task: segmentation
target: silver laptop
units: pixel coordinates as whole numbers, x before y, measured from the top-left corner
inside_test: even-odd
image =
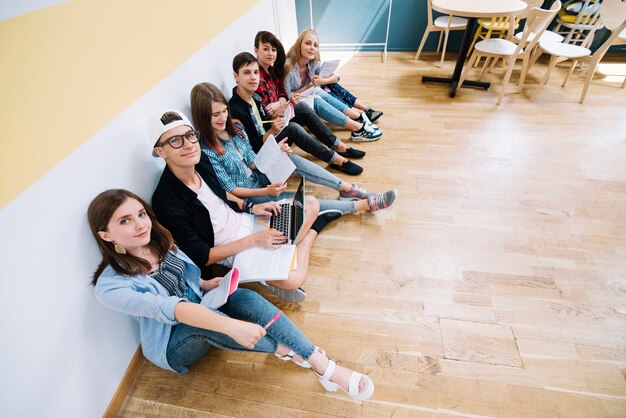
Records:
[[[294,244],[297,237],[302,227],[304,221],[305,201],[305,179],[303,175],[293,199],[291,202],[280,203],[281,208],[281,212],[278,216],[274,215],[270,216],[255,216],[255,220],[253,229],[253,233],[263,230],[267,227],[263,225],[258,221],[264,221],[272,228],[282,232],[287,238],[287,244]]]

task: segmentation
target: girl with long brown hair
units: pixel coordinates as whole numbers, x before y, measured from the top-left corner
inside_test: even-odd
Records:
[[[160,225],[149,206],[138,196],[125,190],[116,189],[103,192],[92,201],[88,209],[88,219],[91,231],[101,251],[103,258],[93,277],[96,297],[103,305],[137,319],[139,323],[142,350],[147,359],[162,368],[180,373],[188,372],[187,367],[199,360],[213,346],[229,350],[273,353],[283,360],[290,360],[304,368],[313,368],[324,388],[329,391],[344,390],[356,401],[370,398],[375,388],[370,378],[340,366],[328,358],[323,350],[313,345],[292,322],[273,305],[255,292],[247,289],[238,289],[230,295],[226,304],[218,309],[207,308],[199,303],[204,293],[216,283],[200,279],[200,270],[182,251],[177,250],[168,231]]]

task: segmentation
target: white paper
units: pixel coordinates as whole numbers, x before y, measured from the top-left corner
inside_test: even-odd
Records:
[[[240,283],[268,280],[287,280],[295,254],[296,249],[296,245],[281,245],[274,249],[270,249],[254,247],[239,253],[235,256],[233,266],[238,269],[240,274],[239,279]]]
[[[319,76],[322,78],[326,78],[333,74],[338,67],[340,62],[340,60],[332,60],[328,61],[325,61],[322,65]]]
[[[233,267],[222,279],[219,286],[205,293],[201,301],[202,305],[207,307],[216,309],[225,304],[230,294],[236,290],[238,283],[239,274],[232,274],[236,271]],[[232,283],[234,279],[235,283]]]
[[[293,104],[289,103],[286,108],[283,115],[284,125],[281,131],[287,127],[289,123],[290,120],[295,116],[294,111]]]
[[[254,163],[259,170],[266,175],[272,184],[284,184],[294,171],[295,171],[296,167],[286,153],[281,150],[273,135],[270,135],[266,140],[255,158]]]
[[[307,104],[309,107],[314,108],[314,99],[320,96],[317,95],[318,89],[319,91],[319,86],[313,86],[301,93],[300,94],[300,100]]]

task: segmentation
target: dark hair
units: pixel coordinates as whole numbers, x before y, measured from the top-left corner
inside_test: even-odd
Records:
[[[238,73],[239,69],[245,66],[247,66],[253,63],[258,63],[257,59],[251,53],[247,52],[241,52],[234,57],[232,65],[234,73]]]
[[[172,111],[166,111],[160,118],[161,123],[165,126],[166,125],[175,121],[179,120],[183,120],[181,116],[176,112]],[[156,147],[160,140],[163,135],[163,133],[158,139],[157,137],[154,147]]]
[[[198,130],[203,143],[222,156],[225,152],[223,145],[217,136],[211,124],[212,112],[212,102],[218,102],[228,106],[228,103],[224,95],[218,87],[205,81],[194,86],[190,94],[191,107],[193,123]],[[243,132],[235,127],[229,113],[227,117],[226,126],[226,131],[231,135],[238,135],[243,136]]]
[[[93,275],[91,284],[95,285],[103,270],[109,265],[119,274],[131,276],[137,275],[142,273],[147,274],[151,269],[150,263],[144,259],[128,254],[120,254],[115,251],[113,243],[104,240],[99,236],[98,231],[106,231],[109,223],[115,211],[128,199],[135,199],[143,206],[152,223],[151,238],[148,245],[156,252],[159,258],[163,258],[174,245],[172,237],[168,230],[159,224],[155,214],[146,202],[132,192],[121,189],[110,189],[101,193],[90,203],[87,214],[90,229],[97,243],[103,258]]]
[[[284,48],[282,44],[275,35],[270,32],[266,31],[259,31],[256,35],[254,40],[255,48],[259,48],[261,43],[268,43],[277,50],[276,60],[273,67],[276,74],[281,80],[284,78],[284,68],[286,57]]]

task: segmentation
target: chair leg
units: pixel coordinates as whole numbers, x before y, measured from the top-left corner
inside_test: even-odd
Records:
[[[481,80],[481,79],[483,76],[492,59],[496,59],[493,57],[487,57],[486,56],[485,61],[477,79],[477,80]]]
[[[543,52],[539,46],[538,44],[533,51],[530,53],[532,54],[530,60],[528,67],[528,72],[533,67],[536,61],[543,53]]]
[[[505,75],[503,79],[502,84],[501,91],[498,100],[496,104],[500,105],[503,98],[505,94],[514,66],[516,60],[512,55],[507,61],[507,65],[508,67]]]
[[[593,65],[593,68],[590,68],[587,75],[583,89],[581,95],[579,102],[579,103],[583,104],[584,101],[586,97],[587,92],[594,75],[596,67],[596,65]]]
[[[440,30],[438,38],[438,43],[436,52],[439,53],[441,49],[441,45],[443,36],[443,34]]]
[[[489,68],[488,68],[487,72],[492,72],[498,62],[499,62],[500,58],[498,57],[494,57],[494,58],[490,64]],[[504,63],[504,58],[503,61]]]
[[[522,67],[520,77],[518,83],[518,93],[522,93],[525,82],[525,79],[527,74],[529,61],[530,61],[530,53],[524,53],[523,58]]]
[[[475,33],[474,39],[473,40],[468,50],[467,56],[470,56],[471,52],[472,53],[474,46],[476,43],[481,33],[481,29],[480,25],[479,25]]]
[[[462,85],[464,81],[467,77],[469,71],[472,67],[472,65],[473,61],[477,59],[479,56],[476,51],[474,51],[471,56],[461,75],[457,88],[461,88]]]
[[[441,56],[440,67],[441,69],[443,67],[443,63],[445,56],[449,34],[449,27],[445,29],[444,36],[443,48],[441,52]]]
[[[557,62],[558,57],[556,56],[552,56],[550,60],[549,64],[543,79],[538,85],[537,88],[531,98],[531,101],[534,101],[538,93],[541,89],[547,82],[551,73]]]
[[[414,60],[417,60],[419,57],[427,39],[429,34],[431,30],[431,27],[427,27],[422,38],[420,45],[415,56]]]
[[[626,86],[626,78],[625,78],[620,88],[624,89]]]
[[[574,70],[578,62],[577,60],[574,60],[570,69],[566,75],[562,84],[561,87],[565,87],[566,84],[570,76]]]

